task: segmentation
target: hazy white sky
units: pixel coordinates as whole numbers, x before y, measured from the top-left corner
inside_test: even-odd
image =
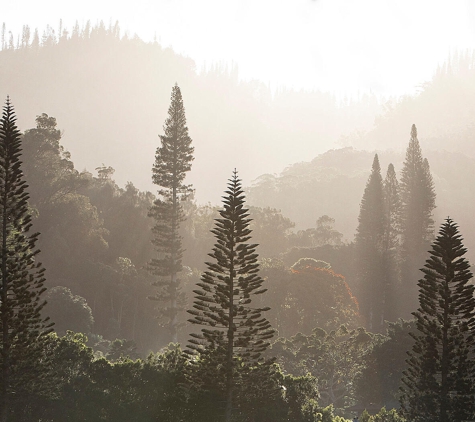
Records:
[[[452,49],[475,48],[475,0],[186,0],[135,0],[131,1],[85,0],[74,2],[67,0],[0,0],[0,4],[4,2],[1,19],[13,33],[18,33],[24,23],[42,29],[48,24],[57,29],[60,17],[66,27],[71,27],[77,18],[79,23],[118,20],[122,28],[147,40],[152,40],[155,34],[160,43],[195,59],[199,68],[217,61],[238,63],[240,76],[246,79],[256,78],[275,86],[286,86],[298,88],[316,88],[341,94],[371,91],[378,94],[395,95],[413,92],[416,86],[430,78],[437,65],[445,60]]]

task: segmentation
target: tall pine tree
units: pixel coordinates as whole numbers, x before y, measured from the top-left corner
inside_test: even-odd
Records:
[[[18,402],[28,403],[35,394],[41,389],[42,375],[40,360],[49,326],[46,319],[41,316],[41,310],[45,303],[41,297],[44,292],[44,269],[37,260],[38,251],[35,246],[38,237],[37,233],[29,233],[31,226],[31,217],[28,205],[27,185],[23,178],[20,159],[21,153],[21,137],[16,125],[16,119],[12,105],[7,98],[0,124],[0,222],[1,226],[0,239],[0,354],[1,371],[0,376],[0,421],[21,420],[14,410],[19,408]]]
[[[372,170],[367,183],[360,206],[359,222],[356,235],[357,274],[359,293],[360,310],[367,324],[369,330],[382,331],[385,287],[384,283],[383,248],[385,224],[384,197],[383,186],[378,155],[376,154],[373,161]]]
[[[223,200],[223,209],[219,211],[221,218],[217,219],[215,227],[212,231],[216,239],[213,251],[208,255],[215,261],[206,263],[208,270],[202,275],[195,298],[193,309],[188,311],[193,317],[189,322],[209,327],[201,329],[201,334],[192,334],[188,345],[189,353],[198,357],[202,370],[196,380],[202,384],[202,388],[213,390],[225,400],[225,421],[231,421],[232,410],[236,407],[236,398],[243,395],[246,389],[266,388],[263,378],[259,379],[259,368],[270,364],[262,356],[274,334],[269,322],[261,314],[270,308],[252,307],[252,297],[266,291],[262,286],[263,280],[259,275],[258,257],[255,244],[247,243],[251,238],[250,222],[248,210],[244,206],[244,196],[240,181],[235,170]]]
[[[417,307],[417,286],[415,282],[418,278],[418,270],[424,262],[428,248],[433,237],[434,223],[432,216],[435,205],[435,190],[428,162],[423,157],[418,139],[416,126],[412,125],[411,136],[402,170],[401,183],[401,234],[402,238],[401,257],[401,277],[400,316],[407,317]]]
[[[384,201],[385,223],[383,246],[383,266],[385,290],[384,299],[384,307],[383,311],[384,319],[392,321],[396,319],[395,309],[395,298],[399,284],[399,265],[400,243],[400,215],[401,211],[400,196],[400,190],[393,164],[389,164],[385,180],[383,185],[384,191]]]
[[[191,145],[192,140],[189,136],[181,92],[176,83],[172,90],[171,101],[164,127],[164,135],[160,135],[161,146],[157,148],[153,170],[153,183],[159,186],[158,197],[148,214],[155,219],[155,224],[152,230],[154,236],[153,240],[158,256],[149,263],[149,270],[159,278],[155,284],[161,290],[152,298],[166,305],[159,308],[162,315],[169,320],[170,340],[177,343],[178,315],[180,304],[180,294],[178,274],[182,269],[182,239],[179,233],[180,224],[184,219],[184,214],[180,202],[193,192],[191,185],[184,184],[186,173],[191,170],[194,149]]]
[[[449,217],[442,226],[430,252],[430,256],[422,270],[424,278],[419,281],[419,308],[415,313],[417,332],[413,334],[415,343],[407,361],[408,366],[403,375],[403,383],[401,401],[403,411],[408,420],[416,422],[458,422],[474,420],[475,416],[475,287],[470,283],[471,275],[469,262],[463,257],[466,252],[456,225]]]

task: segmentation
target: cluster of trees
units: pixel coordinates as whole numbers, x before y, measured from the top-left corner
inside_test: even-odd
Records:
[[[220,200],[216,180],[226,180],[230,170],[239,162],[241,174],[247,178],[315,155],[321,147],[315,144],[316,137],[327,142],[328,147],[342,133],[363,127],[369,130],[380,107],[376,95],[368,95],[360,100],[343,103],[330,93],[279,88],[276,92],[265,83],[256,80],[244,81],[239,77],[239,69],[234,65],[214,64],[201,68],[192,60],[155,41],[145,42],[132,34],[128,34],[114,22],[87,22],[69,27],[56,23],[43,31],[25,27],[23,33],[10,35],[8,25],[5,29],[5,49],[0,50],[0,61],[8,64],[0,68],[0,93],[12,95],[24,128],[42,110],[55,117],[67,130],[64,139],[78,167],[93,169],[104,162],[116,169],[115,177],[121,187],[131,178],[140,190],[151,190],[153,186],[149,174],[143,170],[150,167],[156,144],[157,126],[149,124],[167,112],[170,88],[177,80],[187,96],[188,123],[200,145],[196,150],[195,171],[190,174],[200,202],[211,201],[217,205]],[[212,169],[207,162],[209,156],[220,156]],[[229,145],[241,145],[232,155],[227,153]],[[267,161],[260,158],[273,149],[275,153]],[[296,137],[300,139],[298,148],[289,140]],[[66,109],[63,104],[69,98],[74,98]],[[245,130],[244,120],[253,130]],[[329,210],[314,216],[326,214],[334,216]],[[39,45],[35,42],[38,31]]]
[[[435,190],[427,159],[423,158],[417,135],[417,130],[414,124],[411,130],[411,136],[401,174],[401,183],[398,183],[393,165],[389,164],[385,180],[382,179],[378,155],[374,157],[371,174],[369,178],[362,198],[355,243],[357,263],[356,270],[361,313],[369,329],[378,332],[382,331],[386,320],[393,321],[399,317],[407,318],[417,305],[417,286],[418,272],[426,257],[426,253],[433,236],[434,222],[432,216],[435,205]]]
[[[9,99],[0,124],[1,300],[0,304],[1,350],[1,421],[64,420],[189,420],[338,422],[345,420],[333,412],[348,416],[357,403],[369,408],[376,402],[394,407],[399,393],[402,414],[384,408],[376,415],[362,414],[364,421],[441,420],[467,421],[474,417],[475,380],[474,289],[457,225],[448,218],[434,241],[419,284],[419,306],[413,323],[394,319],[417,308],[416,272],[433,237],[434,187],[427,160],[422,157],[414,125],[399,185],[392,163],[383,182],[377,154],[361,203],[359,222],[354,245],[344,244],[329,215],[317,219],[316,228],[291,234],[292,222],[273,208],[246,208],[242,183],[234,171],[219,208],[194,206],[192,187],[184,183],[194,157],[179,86],[172,88],[171,103],[153,168],[153,182],[159,186],[158,196],[140,192],[130,183],[122,190],[112,180],[113,169],[104,165],[97,169],[97,177],[76,171],[68,153],[61,146],[55,119],[43,114],[37,118],[37,127],[20,136]],[[144,338],[154,330],[162,342],[178,342],[182,334],[189,338],[185,352],[176,344],[145,359],[138,359],[137,344],[144,350]],[[187,268],[183,244],[203,241],[211,257],[195,284],[200,269]],[[38,234],[29,234],[33,222],[51,239],[42,256],[51,263],[53,279],[62,283],[46,291],[43,265],[38,263]],[[352,255],[356,272],[356,298],[343,276],[333,271],[325,256],[341,266]],[[263,258],[259,258],[257,244],[251,242],[252,229],[269,242]],[[191,231],[215,219],[209,237],[187,236]],[[147,329],[145,322],[158,312],[166,329]],[[71,333],[68,329],[94,331],[90,349],[84,335]],[[87,275],[104,290],[87,287]],[[49,317],[59,322],[55,329],[62,337],[52,333]],[[25,178],[31,178],[32,197],[26,193]],[[90,297],[77,294],[75,289],[89,291]],[[190,225],[186,216],[199,216]],[[107,342],[97,333],[110,333]],[[384,333],[386,319],[393,319]]]
[[[1,139],[2,201],[0,208],[3,223],[1,256],[2,262],[2,298],[0,310],[2,326],[1,359],[2,368],[1,421],[14,420],[112,420],[138,420],[158,418],[166,420],[222,420],[224,414],[226,420],[311,420],[317,417],[317,394],[312,377],[295,378],[284,374],[273,363],[274,359],[260,357],[267,349],[274,334],[270,324],[261,314],[269,309],[250,306],[254,295],[264,293],[254,244],[250,244],[249,220],[240,181],[234,173],[214,233],[216,240],[212,255],[217,263],[209,263],[196,294],[192,323],[212,327],[192,336],[189,343],[190,358],[176,348],[142,361],[131,361],[124,357],[124,342],[114,342],[106,357],[95,357],[91,349],[85,346],[85,336],[68,333],[60,338],[52,334],[47,319],[40,314],[46,303],[40,299],[44,289],[44,269],[35,259],[37,234],[28,235],[32,222],[20,159],[21,138],[8,100],[2,121]],[[177,230],[180,206],[173,207],[173,196],[162,191],[163,200],[156,200],[150,213],[164,233],[168,225]],[[77,302],[81,310],[86,308],[83,298],[73,296],[67,288],[50,289],[49,295],[63,301]],[[179,256],[180,238],[177,231],[169,236],[173,241],[167,244],[155,242],[166,258],[171,250]],[[157,154],[156,173],[167,173],[174,165],[160,167],[165,141],[176,139],[179,128],[165,138]],[[178,284],[175,274],[181,270],[171,258],[175,275],[170,276],[171,283]],[[180,90],[175,86],[172,101],[180,102]],[[176,298],[169,295],[160,299],[171,301],[173,307]],[[331,417],[331,409],[321,410]],[[178,115],[171,113],[171,120]]]

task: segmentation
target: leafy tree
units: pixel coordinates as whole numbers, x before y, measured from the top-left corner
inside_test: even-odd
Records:
[[[279,336],[288,337],[299,332],[310,334],[313,328],[319,326],[328,329],[336,329],[342,324],[357,326],[359,317],[358,304],[343,276],[334,272],[328,262],[309,258],[301,258],[290,269],[280,260],[263,260],[261,264],[261,274],[266,280],[268,291],[265,296],[265,302],[271,307],[267,317],[273,326],[278,329]],[[258,298],[258,302],[262,307],[264,300]]]
[[[42,209],[46,209],[65,196],[76,192],[87,184],[87,180],[82,177],[74,167],[70,153],[64,149],[60,142],[62,134],[57,127],[56,119],[44,113],[36,117],[36,128],[26,130],[22,140],[24,166],[23,170],[30,186],[32,204]]]
[[[192,192],[191,186],[183,183],[187,172],[191,170],[192,156],[194,149],[191,145],[191,138],[189,137],[182,97],[180,89],[177,84],[172,88],[171,101],[164,127],[164,135],[160,135],[161,146],[157,148],[153,170],[153,183],[159,186],[158,196],[148,214],[155,219],[155,225],[152,230],[154,235],[153,243],[159,255],[150,262],[149,267],[152,273],[160,278],[155,283],[161,289],[154,298],[162,302],[168,302],[169,306],[160,310],[169,320],[169,327],[172,341],[177,342],[179,295],[179,283],[178,274],[182,268],[182,256],[183,252],[179,232],[179,227],[184,217],[180,201]]]
[[[110,343],[109,350],[106,356],[108,360],[112,361],[116,361],[121,359],[124,360],[125,358],[136,359],[139,357],[137,353],[135,342],[131,340],[121,339],[117,339]]]
[[[376,415],[372,416],[369,417],[368,422],[405,422],[405,420],[395,408],[388,410],[384,406]],[[363,418],[360,419],[363,421]]]
[[[427,159],[423,158],[417,135],[416,125],[412,125],[411,135],[401,176],[401,224],[402,246],[402,259],[401,276],[402,286],[400,290],[402,294],[400,299],[402,316],[408,316],[417,306],[417,286],[415,282],[418,277],[418,269],[423,263],[433,235],[434,225],[432,214],[435,207],[435,196],[434,186]]]
[[[260,256],[267,257],[272,257],[286,251],[288,246],[288,238],[290,231],[295,225],[291,220],[283,216],[280,211],[269,207],[262,208],[258,207],[250,207],[249,209],[253,217],[251,224],[251,228],[253,232],[253,237],[260,246]]]
[[[40,363],[40,358],[48,330],[47,318],[41,317],[41,310],[45,303],[42,299],[44,279],[44,269],[37,259],[38,251],[34,248],[38,237],[37,233],[29,233],[31,226],[31,217],[28,205],[28,195],[21,167],[21,137],[16,125],[16,119],[12,105],[7,97],[0,123],[0,217],[1,221],[0,244],[0,361],[1,370],[0,379],[0,421],[16,420],[11,411],[18,406],[16,402],[23,400],[27,402],[29,397],[39,393],[43,375]]]
[[[337,246],[341,246],[343,234],[334,229],[335,219],[330,217],[327,215],[323,215],[317,219],[315,228],[311,228],[304,230],[300,230],[296,233],[293,233],[290,237],[290,241],[292,245],[302,247],[318,247],[328,245]]]
[[[48,290],[45,296],[47,304],[43,310],[43,314],[48,315],[55,324],[55,331],[61,335],[65,335],[68,330],[76,332],[85,333],[91,332],[94,322],[91,309],[84,298],[78,295],[74,295],[68,287],[58,286]]]
[[[419,290],[419,308],[414,314],[416,321],[416,332],[412,334],[415,340],[414,345],[407,361],[407,368],[404,372],[402,382],[401,406],[406,419],[416,422],[429,421],[450,422],[458,422],[475,419],[475,360],[474,356],[475,344],[475,287],[470,282],[472,275],[468,261],[464,257],[466,252],[457,226],[449,217],[442,225],[430,251],[430,256],[422,270],[424,277],[418,282]]]
[[[50,287],[61,284],[71,266],[71,262],[77,259],[95,259],[107,249],[107,243],[104,238],[108,233],[103,227],[96,208],[92,205],[89,197],[83,194],[90,183],[86,173],[80,173],[75,169],[70,155],[61,144],[61,132],[57,127],[56,119],[44,113],[36,118],[36,128],[27,130],[22,138],[23,156],[23,171],[29,184],[30,198],[29,204],[35,211],[34,227],[46,236],[38,241],[42,251],[42,260],[49,269],[48,281]]]
[[[400,383],[403,371],[406,367],[407,350],[412,348],[414,341],[410,334],[414,329],[414,321],[406,321],[401,319],[395,322],[388,322],[387,331],[384,339],[376,344],[368,355],[364,356],[363,368],[361,374],[355,382],[356,393],[356,397],[359,403],[365,406],[372,404],[385,405],[387,408],[398,407],[398,400]]]
[[[327,215],[323,215],[317,219],[316,223],[315,242],[315,246],[320,246],[328,244],[335,245],[340,245],[343,234],[334,229],[335,219],[330,217]]]
[[[383,263],[383,249],[385,222],[383,185],[377,153],[373,160],[372,170],[362,197],[356,237],[357,272],[359,292],[360,311],[366,322],[367,326],[371,330],[381,331],[384,322],[385,282]]]
[[[253,387],[263,389],[268,379],[265,368],[272,360],[265,361],[261,354],[267,349],[274,332],[266,318],[260,315],[270,308],[251,307],[252,297],[266,291],[262,286],[263,280],[259,275],[259,265],[257,261],[256,245],[247,243],[251,238],[250,222],[248,210],[244,206],[244,196],[240,181],[235,170],[229,182],[223,202],[223,208],[213,230],[216,240],[213,250],[209,255],[215,262],[206,264],[208,269],[202,276],[196,294],[193,309],[187,311],[193,316],[189,322],[211,328],[203,328],[200,334],[192,334],[188,344],[189,354],[208,364],[200,366],[206,370],[193,380],[202,384],[205,389],[212,389],[222,394],[225,402],[225,420],[230,421],[238,398],[245,402],[244,394]]]
[[[364,362],[367,355],[371,353],[373,347],[381,342],[381,336],[369,333],[362,328],[350,330],[343,325],[336,330],[326,331],[320,328],[314,328],[310,335],[298,334],[289,338],[281,338],[273,344],[270,352],[278,357],[278,362],[284,371],[299,376],[310,374],[315,377],[320,397],[319,404],[323,406],[335,405],[339,410],[354,403],[356,397],[355,384],[365,367]]]

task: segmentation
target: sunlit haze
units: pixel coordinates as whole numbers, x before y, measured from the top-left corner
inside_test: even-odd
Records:
[[[189,0],[177,1],[165,0],[122,2],[85,0],[76,3],[59,0],[31,1],[17,0],[2,10],[2,19],[14,34],[19,34],[24,24],[43,29],[48,24],[56,28],[62,18],[64,27],[71,28],[76,20],[82,25],[89,19],[93,25],[102,19],[106,23],[119,21],[121,28],[146,40],[157,39],[164,47],[171,46],[175,51],[195,59],[198,69],[217,62],[234,63],[238,65],[240,77],[247,80],[256,78],[270,84],[272,88],[289,87],[330,91],[340,96],[369,92],[379,95],[400,95],[414,92],[418,85],[430,79],[437,65],[445,60],[451,50],[475,47],[475,4],[467,0],[445,1],[421,0],[417,1],[345,0],[263,0],[255,1]]]

